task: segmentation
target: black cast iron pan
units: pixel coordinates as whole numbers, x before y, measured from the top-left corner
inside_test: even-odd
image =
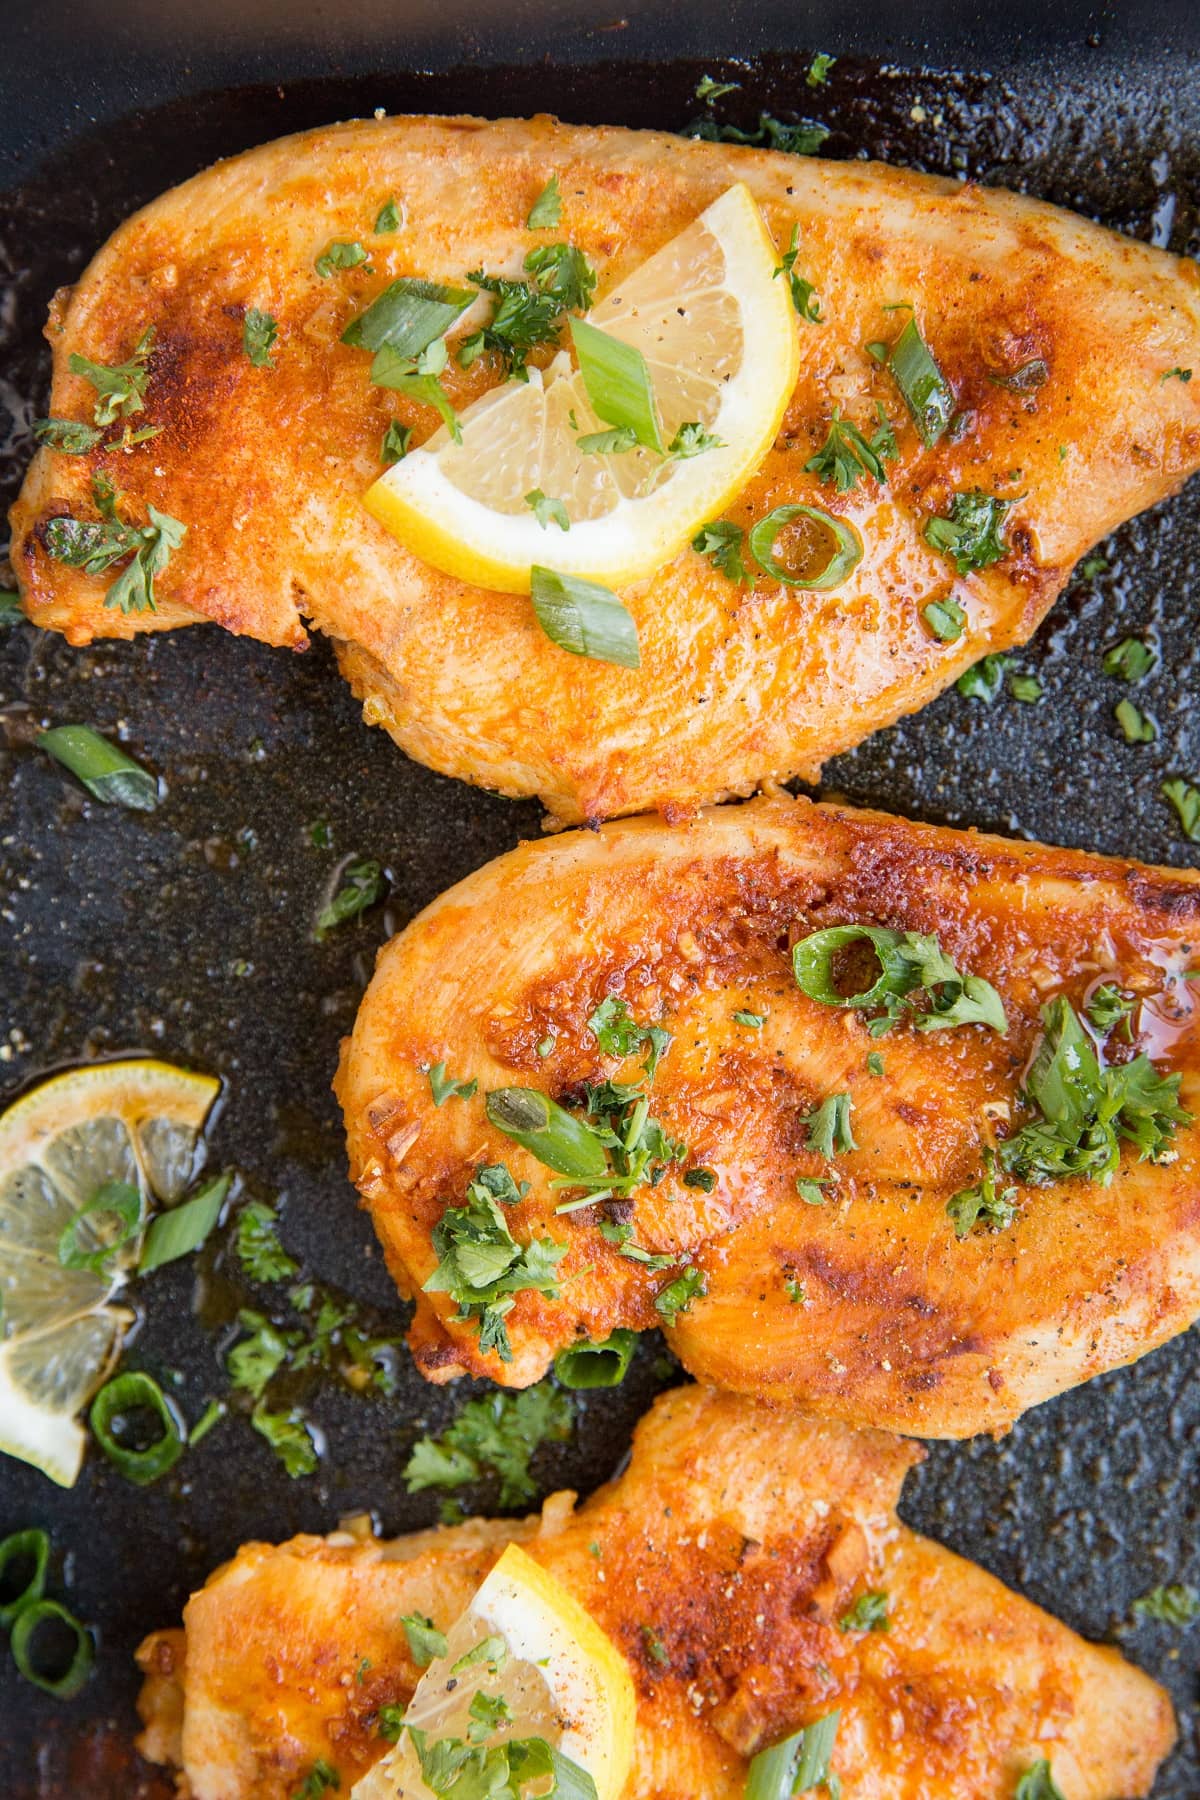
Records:
[[[0,1099],[59,1064],[145,1049],[219,1073],[227,1084],[210,1154],[283,1203],[286,1242],[320,1277],[363,1303],[380,1330],[404,1321],[349,1185],[329,1078],[379,942],[453,881],[540,827],[537,806],[500,801],[429,773],[361,724],[324,645],[294,657],[205,629],[81,652],[20,626],[0,638]],[[48,299],[131,209],[212,160],[285,132],[372,110],[554,111],[567,120],[678,128],[697,114],[693,90],[703,71],[742,81],[724,116],[750,123],[761,109],[825,120],[832,156],[866,155],[1016,186],[1182,252],[1200,251],[1200,16],[1187,1],[1131,14],[1079,8],[879,9],[870,27],[831,8],[803,20],[765,6],[642,9],[626,20],[590,7],[446,9],[305,24],[272,9],[72,7],[64,3],[12,20],[0,123],[0,321],[0,484],[9,503],[30,450],[29,421],[45,404],[49,360],[40,336]],[[983,707],[953,693],[829,767],[824,791],[900,812],[1180,863],[1198,860],[1157,794],[1166,773],[1200,774],[1200,725],[1191,706],[1200,642],[1200,488],[1117,533],[1103,574],[1073,584],[1018,665],[1042,676],[1044,702]],[[59,1556],[53,1584],[100,1634],[97,1675],[76,1701],[60,1706],[21,1682],[0,1654],[0,1789],[15,1799],[167,1793],[131,1756],[134,1645],[148,1628],[175,1621],[187,1592],[244,1539],[329,1529],[341,1514],[371,1508],[390,1532],[434,1519],[436,1496],[407,1494],[399,1470],[416,1434],[446,1424],[465,1394],[425,1386],[400,1355],[395,1397],[363,1399],[328,1381],[304,1397],[329,1443],[318,1477],[293,1482],[243,1421],[227,1421],[156,1487],[135,1491],[93,1457],[66,1494],[20,1464],[0,1460],[0,1534],[33,1522],[50,1528]],[[1197,1800],[1200,1774],[1194,1719],[1200,1634],[1126,1625],[1132,1598],[1164,1580],[1199,1580],[1200,1350],[1193,1335],[1034,1412],[1003,1442],[937,1447],[908,1484],[904,1515],[1097,1639],[1114,1636],[1176,1696],[1182,1745],[1155,1789],[1158,1800]],[[142,1319],[126,1359],[170,1383],[191,1418],[222,1388],[221,1335],[239,1299],[220,1248],[144,1283]],[[149,818],[91,806],[30,744],[34,725],[77,720],[127,729],[132,747],[168,784],[168,800]],[[673,1373],[648,1341],[624,1389],[584,1400],[573,1439],[539,1457],[542,1484],[590,1488],[613,1471],[639,1413]],[[1153,624],[1164,664],[1145,696],[1163,731],[1157,746],[1128,748],[1111,716],[1121,690],[1100,671],[1104,644]],[[381,857],[392,876],[388,904],[319,946],[310,925],[339,858],[353,851]],[[813,94],[802,78],[815,49],[840,54],[828,87]],[[313,822],[331,826],[333,849],[313,845]],[[467,1501],[493,1511],[486,1487]]]

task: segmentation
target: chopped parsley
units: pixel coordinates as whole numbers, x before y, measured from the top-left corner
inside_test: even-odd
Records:
[[[226,1366],[233,1388],[248,1392],[256,1400],[260,1400],[272,1378],[289,1362],[292,1353],[303,1343],[303,1334],[295,1331],[283,1332],[262,1314],[249,1309],[242,1309],[238,1316],[241,1328],[251,1334],[235,1343],[226,1356]]]
[[[553,174],[534,202],[527,216],[526,225],[529,230],[554,229],[560,226],[562,206],[561,193],[557,174]]]
[[[929,602],[922,610],[922,617],[933,636],[939,641],[949,643],[955,642],[961,637],[966,621],[966,614],[962,606],[950,596],[942,600]]]
[[[895,460],[898,454],[894,435],[881,405],[877,404],[880,425],[869,441],[855,425],[841,418],[840,408],[835,407],[828,435],[822,449],[805,463],[805,470],[816,474],[824,483],[832,483],[839,494],[853,490],[864,473],[880,483],[888,482],[884,460]]]
[[[867,1590],[857,1596],[851,1608],[838,1619],[838,1628],[842,1633],[859,1632],[887,1632],[890,1627],[887,1592],[880,1590]]]
[[[765,1015],[747,1011],[737,1011],[732,1015],[735,1022],[749,1029],[759,1029],[765,1024]]]
[[[251,1424],[267,1441],[283,1463],[288,1476],[294,1479],[313,1474],[318,1466],[317,1448],[308,1426],[297,1409],[273,1412],[266,1409],[260,1402],[251,1414]]]
[[[544,1443],[567,1441],[574,1427],[575,1410],[572,1398],[548,1380],[518,1392],[495,1390],[466,1404],[440,1438],[423,1437],[413,1446],[403,1473],[410,1493],[432,1488],[458,1488],[493,1475],[500,1477],[500,1506],[511,1507],[529,1503],[538,1493],[531,1471],[532,1458]]]
[[[718,520],[705,524],[692,540],[692,546],[699,554],[709,557],[713,564],[728,580],[740,584],[749,584],[752,579],[746,568],[743,554],[744,528],[730,521]]]
[[[359,242],[332,241],[315,260],[314,267],[321,279],[327,279],[337,270],[353,269],[367,263],[369,255]]]
[[[1066,1800],[1053,1776],[1050,1763],[1043,1759],[1032,1765],[1021,1778],[1015,1791],[1014,1800]]]
[[[825,928],[803,938],[793,948],[793,970],[798,987],[810,998],[822,1004],[868,1010],[883,1007],[882,1015],[869,1021],[867,1029],[874,1038],[885,1034],[907,1016],[918,1030],[926,1032],[973,1024],[986,1025],[1004,1035],[1008,1027],[1002,1001],[994,986],[979,975],[963,974],[941,948],[937,935],[863,925],[845,925]],[[874,959],[873,980],[859,992],[844,993],[835,980],[837,961],[849,952],[861,956],[868,948]],[[924,1000],[928,1010],[912,1016],[919,1000]]]
[[[683,130],[682,135],[710,141],[734,143],[768,148],[786,153],[808,156],[817,154],[830,134],[828,127],[809,121],[787,123],[766,112],[761,112],[757,126],[746,131],[732,124],[721,123],[708,116],[691,121]]]
[[[86,423],[58,417],[50,417],[35,420],[33,428],[34,436],[38,443],[62,453],[76,455],[88,453],[100,443],[104,434],[102,430]]]
[[[637,448],[639,440],[636,432],[631,426],[613,428],[580,435],[576,441],[576,449],[583,455],[605,455],[624,454]]]
[[[392,343],[383,343],[373,356],[370,381],[424,405],[431,406],[438,412],[455,442],[462,443],[461,424],[440,378],[448,362],[448,352],[444,338],[437,338],[416,355],[403,355]]]
[[[386,884],[381,864],[375,859],[357,859],[348,863],[342,872],[342,884],[319,914],[315,925],[315,937],[321,942],[327,934],[342,924],[359,916],[382,897]]]
[[[426,1070],[430,1086],[434,1106],[440,1108],[448,1098],[456,1097],[465,1100],[472,1098],[477,1091],[478,1083],[476,1078],[462,1081],[446,1074],[446,1062],[440,1061]]]
[[[1042,1008],[1043,1032],[1026,1078],[1026,1097],[1041,1115],[1000,1146],[999,1157],[1004,1169],[1037,1186],[1076,1176],[1109,1185],[1118,1166],[1122,1139],[1136,1144],[1140,1159],[1159,1162],[1168,1157],[1177,1126],[1191,1122],[1191,1115],[1179,1105],[1180,1075],[1163,1076],[1144,1053],[1122,1065],[1102,1067],[1095,1044],[1068,999],[1061,995]]]
[[[808,1148],[828,1159],[858,1148],[851,1129],[852,1098],[848,1091],[829,1095],[813,1113],[800,1116],[798,1123],[808,1128]]]
[[[329,1790],[340,1790],[341,1780],[338,1771],[324,1759],[318,1759],[298,1789],[294,1791],[291,1800],[317,1800]]]
[[[373,232],[377,235],[393,234],[401,228],[402,222],[401,208],[393,195],[381,207],[374,221]]]
[[[274,1208],[261,1201],[251,1201],[243,1206],[239,1214],[235,1242],[237,1255],[243,1269],[251,1279],[265,1284],[290,1279],[298,1272],[299,1265],[284,1251],[278,1235],[278,1215]]]
[[[120,365],[103,365],[74,352],[69,359],[69,369],[90,383],[98,394],[94,409],[94,421],[97,426],[109,426],[119,417],[127,418],[144,410],[144,398],[149,376],[148,361],[155,333],[154,326],[149,326],[143,333],[129,359]]]
[[[636,1242],[634,1235],[634,1228],[631,1223],[612,1220],[602,1220],[598,1227],[601,1238],[616,1247],[621,1255],[653,1271],[659,1271],[676,1265],[680,1259],[677,1254],[665,1253],[652,1253]]]
[[[1035,357],[1011,372],[999,373],[989,372],[988,379],[993,385],[1018,393],[1032,392],[1045,385],[1049,378],[1049,369],[1044,359]],[[1060,460],[1066,460],[1067,446],[1059,446]]]
[[[425,1669],[437,1658],[445,1656],[448,1648],[446,1636],[436,1627],[431,1619],[415,1612],[400,1618],[405,1634],[411,1659],[418,1668]]]
[[[1044,687],[1039,677],[1035,674],[1024,672],[1010,672],[1008,676],[1008,690],[1013,699],[1023,704],[1036,704],[1044,696]]]
[[[661,1668],[670,1667],[670,1656],[662,1639],[649,1625],[641,1625],[641,1638],[648,1657]]]
[[[701,423],[693,421],[682,423],[667,447],[667,456],[676,460],[685,460],[717,448],[725,447],[725,442],[707,430]]]
[[[989,705],[999,697],[1011,659],[1006,653],[994,653],[986,656],[966,670],[956,681],[956,690],[965,698],[978,699]]]
[[[1101,1034],[1108,1034],[1114,1027],[1123,1026],[1123,1035],[1126,1041],[1132,1041],[1132,1016],[1138,1005],[1137,997],[1124,991],[1114,983],[1103,983],[1093,992],[1086,1005],[1086,1014],[1089,1021]]]
[[[571,244],[561,243],[538,247],[528,253],[523,266],[541,293],[554,299],[564,311],[586,312],[591,304],[597,280],[596,274],[583,252]]]
[[[277,339],[278,327],[276,320],[269,314],[256,308],[248,308],[243,319],[243,348],[250,361],[255,367],[274,368],[270,353]]]
[[[882,1056],[877,1052],[869,1052],[866,1061],[866,1066],[869,1074],[876,1077],[881,1077],[884,1073],[884,1064]]]
[[[641,1025],[632,1018],[624,1001],[614,996],[608,996],[597,1005],[586,1023],[604,1054],[626,1057],[645,1051],[645,1072],[648,1079],[653,1080],[663,1056],[671,1044],[671,1034],[662,1027]]]
[[[1200,1617],[1200,1594],[1191,1584],[1175,1583],[1156,1587],[1132,1603],[1132,1615],[1139,1621],[1147,1620],[1185,1628]]]
[[[787,280],[794,308],[798,316],[808,323],[819,324],[824,322],[819,309],[819,301],[813,284],[796,273],[795,265],[798,257],[799,243],[799,223],[793,225],[788,246],[774,272],[774,277],[784,276]]]
[[[785,1276],[785,1287],[790,1303],[794,1305],[806,1306],[808,1302],[807,1289],[804,1280],[791,1276]]]
[[[172,553],[180,546],[188,528],[184,524],[148,505],[149,524],[140,528],[121,519],[117,511],[120,498],[108,477],[98,473],[92,480],[92,495],[101,519],[92,522],[61,515],[48,521],[41,536],[50,557],[96,576],[127,556],[133,558],[106,591],[104,608],[120,610],[123,614],[157,611],[154,579],[166,569]]]
[[[695,91],[695,98],[710,105],[718,98],[732,92],[739,91],[741,84],[737,82],[717,82],[706,73],[697,85]]]
[[[1190,368],[1183,368],[1177,365],[1163,372],[1160,376],[1160,385],[1173,378],[1185,384],[1191,381],[1193,372]]]
[[[464,1205],[448,1207],[432,1233],[433,1248],[440,1261],[423,1285],[425,1292],[446,1292],[460,1306],[454,1322],[476,1322],[481,1353],[494,1352],[507,1364],[513,1357],[505,1322],[517,1292],[537,1291],[555,1299],[559,1296],[557,1265],[567,1253],[567,1245],[542,1237],[523,1247],[513,1236],[489,1185],[477,1177],[468,1188]]]
[[[1123,698],[1114,709],[1114,715],[1128,744],[1153,743],[1159,736],[1157,724],[1149,714],[1143,711],[1127,698]]]
[[[1157,643],[1132,636],[1127,636],[1104,652],[1102,663],[1104,674],[1132,684],[1139,682],[1156,669],[1160,661]]]
[[[458,362],[466,369],[483,353],[495,353],[510,377],[523,375],[530,351],[541,345],[557,341],[564,312],[587,309],[594,291],[596,275],[582,252],[570,245],[562,243],[534,248],[524,259],[524,270],[532,279],[527,281],[485,275],[481,269],[469,273],[468,278],[476,287],[495,296],[496,305],[486,325],[463,340],[458,352]]]
[[[380,462],[389,465],[405,458],[411,448],[413,433],[410,428],[402,424],[399,420],[393,419],[388,424],[381,443]]]
[[[655,1296],[655,1307],[665,1325],[673,1325],[680,1314],[688,1312],[695,1298],[704,1296],[707,1292],[707,1278],[704,1271],[694,1266],[689,1266]]]
[[[540,527],[544,530],[554,523],[564,532],[570,530],[570,520],[563,500],[546,496],[540,488],[535,488],[525,495],[525,503],[534,513]]]
[[[933,548],[953,560],[960,576],[990,566],[1006,557],[1010,547],[1002,534],[1002,523],[1013,502],[1002,500],[976,489],[953,495],[949,516],[934,516],[927,522],[924,533],[926,542]]]
[[[469,1668],[486,1663],[495,1669],[501,1668],[507,1660],[507,1646],[503,1637],[497,1634],[489,1634],[484,1637],[454,1662],[451,1669],[452,1675],[459,1675]]]
[[[829,72],[838,59],[825,53],[818,53],[813,59],[806,76],[806,85],[813,89],[826,85]]]
[[[1174,809],[1184,834],[1191,841],[1200,843],[1200,788],[1176,776],[1161,785],[1160,793]]]
[[[802,1177],[796,1177],[795,1188],[798,1195],[806,1204],[815,1206],[824,1205],[827,1197],[823,1191],[827,1187],[833,1185],[830,1178]]]
[[[376,1718],[376,1729],[378,1736],[388,1743],[397,1743],[405,1726],[406,1708],[401,1704],[390,1703],[380,1706]]]
[[[468,1727],[468,1740],[474,1744],[480,1744],[502,1726],[511,1723],[514,1717],[511,1709],[502,1696],[490,1696],[482,1691],[477,1691],[472,1698],[469,1710],[472,1719]]]
[[[995,1230],[1005,1230],[1016,1216],[1016,1190],[1011,1188],[1000,1191],[996,1185],[997,1160],[995,1150],[986,1145],[983,1151],[983,1173],[978,1183],[953,1195],[946,1205],[946,1212],[954,1224],[956,1235],[960,1240],[966,1237],[979,1225]]]
[[[707,1193],[713,1192],[717,1186],[718,1178],[716,1172],[710,1168],[699,1166],[690,1169],[685,1172],[682,1178],[683,1185],[689,1188]]]

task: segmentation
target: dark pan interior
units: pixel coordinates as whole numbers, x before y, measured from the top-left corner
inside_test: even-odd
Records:
[[[538,807],[499,800],[426,772],[361,723],[323,644],[298,657],[202,630],[82,651],[21,626],[0,637],[0,1080],[5,1100],[53,1066],[144,1048],[219,1073],[227,1085],[210,1155],[283,1204],[285,1241],[314,1270],[398,1329],[404,1320],[350,1187],[329,1077],[379,943],[449,884],[540,827]],[[30,450],[29,420],[44,408],[49,360],[40,336],[47,300],[130,209],[214,159],[287,131],[373,110],[557,111],[565,119],[678,128],[695,115],[694,84],[704,70],[742,80],[723,116],[750,123],[761,107],[826,120],[832,156],[870,155],[1015,186],[1179,251],[1200,252],[1200,26],[1192,25],[1192,56],[1130,52],[1120,36],[1057,46],[1053,59],[1009,58],[1008,71],[951,73],[842,57],[823,91],[804,88],[809,55],[764,55],[749,63],[618,61],[636,37],[595,38],[576,66],[475,66],[397,73],[395,54],[348,60],[360,73],[197,92],[198,76],[175,66],[174,100],[127,115],[104,67],[86,104],[108,122],[8,138],[12,162],[42,160],[0,213],[5,427],[0,476],[7,505]],[[1200,725],[1189,705],[1200,648],[1200,487],[1117,533],[1102,575],[1074,583],[1018,664],[1043,678],[1043,703],[984,706],[953,693],[829,767],[824,790],[913,815],[1180,863],[1199,861],[1157,793],[1165,774],[1200,774]],[[36,1521],[51,1529],[59,1557],[52,1584],[100,1634],[97,1677],[72,1704],[43,1701],[0,1654],[0,1787],[11,1797],[166,1793],[130,1756],[135,1644],[149,1627],[175,1621],[187,1592],[243,1539],[328,1529],[341,1514],[369,1507],[392,1533],[432,1522],[438,1497],[406,1494],[399,1470],[414,1435],[447,1422],[466,1393],[428,1388],[400,1356],[396,1397],[363,1399],[328,1381],[304,1396],[329,1445],[318,1477],[293,1482],[243,1419],[227,1419],[158,1486],[138,1492],[94,1457],[67,1494],[14,1461],[0,1463],[0,1534]],[[1159,1800],[1195,1800],[1200,1784],[1194,1714],[1197,1634],[1127,1623],[1131,1599],[1164,1580],[1200,1580],[1197,1532],[1200,1351],[1194,1334],[1033,1413],[1004,1442],[936,1447],[908,1485],[904,1515],[1097,1639],[1115,1639],[1174,1692],[1182,1743],[1155,1791]],[[141,1321],[126,1357],[171,1384],[189,1418],[223,1388],[221,1334],[240,1301],[219,1246],[140,1285]],[[126,733],[131,748],[168,783],[167,801],[149,818],[94,806],[30,744],[35,726],[79,720]],[[542,1485],[590,1489],[617,1465],[636,1417],[672,1373],[648,1340],[624,1389],[584,1400],[573,1439],[540,1455]],[[1161,724],[1159,744],[1128,748],[1111,716],[1123,690],[1100,671],[1103,645],[1153,624],[1162,638],[1163,669],[1139,695]],[[388,904],[319,946],[310,927],[340,860],[352,852],[382,857],[392,877]],[[142,70],[127,91],[142,98],[173,90]],[[330,823],[334,848],[314,848],[308,828]],[[488,1511],[496,1496],[483,1488],[467,1501]]]

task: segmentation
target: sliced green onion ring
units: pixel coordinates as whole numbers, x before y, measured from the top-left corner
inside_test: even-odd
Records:
[[[829,590],[842,585],[863,557],[863,543],[856,530],[846,521],[819,508],[797,503],[776,508],[753,526],[748,535],[748,545],[753,558],[767,574],[789,586],[807,590]],[[774,558],[774,546],[781,531],[796,518],[806,518],[832,535],[833,543],[827,562],[815,574],[802,576],[793,575]]]
[[[564,1386],[575,1389],[593,1389],[617,1387],[623,1381],[636,1348],[638,1332],[619,1327],[606,1340],[574,1344],[556,1354],[554,1363],[555,1373]]]
[[[926,344],[914,319],[910,318],[891,350],[888,367],[894,377],[925,448],[932,448],[947,429],[955,412],[956,402],[954,392]]]
[[[66,1269],[106,1275],[111,1272],[114,1260],[122,1248],[138,1235],[142,1226],[143,1206],[140,1190],[129,1182],[107,1181],[98,1188],[90,1201],[76,1212],[60,1236],[58,1244],[58,1261]],[[119,1234],[95,1250],[87,1250],[80,1244],[78,1234],[82,1221],[107,1215],[119,1222]]]
[[[153,811],[158,804],[159,786],[158,779],[89,725],[69,724],[38,732],[36,744],[76,776],[93,797],[105,804],[115,804],[139,811]]]
[[[745,1789],[745,1800],[787,1800],[810,1792],[830,1776],[830,1761],[840,1717],[839,1711],[834,1711],[756,1755],[751,1762]]]
[[[39,1599],[24,1606],[12,1626],[11,1647],[14,1660],[22,1676],[43,1691],[58,1699],[70,1699],[80,1691],[91,1672],[94,1661],[94,1647],[91,1633],[64,1606],[53,1600]],[[62,1674],[55,1676],[47,1674],[36,1666],[33,1657],[35,1635],[45,1626],[53,1623],[65,1628],[74,1638],[74,1651]]]
[[[891,929],[856,924],[826,928],[811,934],[796,944],[791,952],[796,983],[808,997],[824,1005],[851,1008],[868,1008],[910,990],[919,980],[910,961],[895,954],[896,946],[902,942],[902,934]],[[879,963],[879,974],[873,984],[861,992],[847,995],[839,991],[834,981],[834,958],[856,942],[869,942]]]
[[[232,1173],[226,1172],[204,1184],[194,1196],[173,1208],[156,1216],[149,1227],[139,1260],[139,1273],[145,1273],[191,1253],[202,1244],[217,1221],[232,1181]]]
[[[511,1087],[490,1092],[486,1098],[486,1113],[490,1122],[512,1140],[528,1150],[546,1166],[565,1176],[587,1181],[607,1178],[609,1171],[605,1150],[595,1132],[547,1095],[536,1089]]]
[[[185,1440],[181,1423],[157,1383],[142,1371],[132,1371],[118,1375],[101,1388],[92,1403],[89,1416],[92,1432],[104,1453],[126,1479],[138,1486],[148,1485],[169,1471],[183,1452]],[[135,1412],[150,1412],[161,1426],[160,1434],[144,1449],[129,1448],[117,1440],[112,1429],[118,1420]]]
[[[30,1528],[13,1533],[0,1542],[0,1628],[9,1629],[22,1609],[43,1597],[50,1552],[50,1541],[46,1532],[39,1528]],[[29,1568],[28,1576],[18,1589],[14,1582],[20,1580],[25,1566]]]
[[[632,429],[639,444],[662,455],[666,451],[646,359],[640,350],[572,315],[569,324],[581,374],[590,403],[597,416],[609,426]]]

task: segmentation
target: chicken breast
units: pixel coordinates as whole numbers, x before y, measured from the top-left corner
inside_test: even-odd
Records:
[[[69,358],[123,365],[152,325],[143,409],[126,422],[159,434],[124,451],[120,418],[87,455],[39,452],[13,513],[13,562],[30,618],[79,642],[204,621],[299,649],[310,626],[329,634],[367,717],[431,767],[512,795],[539,794],[560,821],[590,820],[655,807],[670,811],[796,773],[814,779],[823,759],[926,702],[979,656],[1027,640],[1087,546],[1172,490],[1200,465],[1200,382],[1177,378],[1200,363],[1200,272],[1192,265],[1025,198],[867,163],[841,164],[625,130],[572,128],[543,117],[529,121],[405,118],[338,125],[262,146],[196,177],[126,222],[52,309],[53,415],[90,421],[98,395]],[[371,385],[366,353],[339,340],[347,323],[398,275],[460,283],[472,269],[519,273],[523,254],[548,236],[525,228],[530,205],[552,176],[563,193],[562,233],[592,261],[602,296],[735,182],[748,183],[782,252],[797,231],[796,273],[815,286],[821,320],[798,319],[801,372],[778,439],[728,516],[743,527],[784,502],[815,503],[850,520],[866,546],[858,569],[834,592],[797,591],[767,577],[741,587],[693,549],[622,594],[642,643],[639,671],[567,654],[541,632],[527,597],[480,590],[419,562],[366,513],[361,497],[379,471],[380,437],[393,417],[425,439],[439,420],[431,408]],[[95,519],[94,475],[126,492],[123,516],[143,521],[150,505],[188,529],[157,578],[158,612],[104,608],[112,573],[93,575],[49,556],[47,530],[62,515]],[[881,355],[912,316],[954,391],[954,427],[925,450]],[[965,575],[924,537],[928,521],[974,491],[1010,500],[1003,560]],[[845,494],[804,466],[825,443],[835,408],[870,435],[888,420],[899,452],[883,483],[865,476]],[[452,356],[444,384],[460,408],[501,379],[487,355],[462,372]],[[278,322],[269,366],[255,366],[242,346],[248,308]],[[964,611],[961,635],[939,642],[923,610],[951,600]],[[369,251],[369,260],[321,276],[314,264],[332,242]],[[394,195],[400,228],[375,235],[375,214]]]
[[[541,1377],[559,1350],[623,1327],[665,1326],[672,1348],[701,1379],[859,1423],[939,1438],[1005,1429],[1026,1407],[1150,1350],[1200,1314],[1200,1126],[1158,1114],[1164,1134],[1121,1149],[1114,1178],[1053,1170],[1056,1084],[1070,1091],[1072,1075],[1056,1061],[1047,1086],[1029,1068],[1048,1015],[1095,1013],[1111,1064],[1152,1056],[1092,1085],[1182,1077],[1178,1103],[1200,1111],[1200,1043],[1194,970],[1200,963],[1200,876],[783,798],[710,811],[685,828],[638,820],[521,846],[447,892],[382,951],[335,1080],[347,1125],[351,1169],[401,1291],[418,1303],[410,1337],[419,1366],[435,1382],[470,1371],[518,1387]],[[917,1004],[830,1005],[798,987],[789,947],[820,929],[882,927],[885,946],[929,937],[996,1020],[956,1025],[943,1011],[955,984]],[[586,1156],[607,1122],[628,1135],[644,1091],[642,1165],[608,1147],[593,1169],[545,1160],[494,1122],[516,1089],[554,1103],[554,1128]],[[454,1257],[468,1237],[504,1243],[518,1262],[511,1292],[472,1304]],[[1079,1094],[1079,1156],[1101,1140],[1099,1089]],[[873,951],[860,939],[851,990],[861,994],[879,973]],[[653,1028],[671,1037],[652,1079]]]
[[[468,1523],[389,1542],[301,1536],[284,1545],[247,1544],[186,1605],[183,1629],[154,1633],[140,1648],[145,1755],[182,1768],[190,1800],[287,1800],[318,1757],[335,1767],[344,1791],[386,1749],[375,1728],[380,1705],[407,1701],[418,1678],[399,1619],[416,1610],[447,1631],[507,1542],[518,1541],[580,1600],[628,1659],[637,1692],[637,1750],[623,1800],[742,1800],[748,1756],[818,1717],[840,1710],[833,1765],[854,1800],[1010,1800],[1022,1773],[1044,1758],[1070,1800],[1144,1796],[1175,1736],[1168,1696],[1112,1649],[1092,1646],[978,1568],[904,1527],[894,1512],[906,1472],[922,1455],[917,1446],[688,1387],[662,1396],[638,1429],[628,1471],[574,1511],[571,1494],[552,1497],[539,1520]],[[863,1594],[886,1594],[886,1630],[844,1630],[839,1623]]]

